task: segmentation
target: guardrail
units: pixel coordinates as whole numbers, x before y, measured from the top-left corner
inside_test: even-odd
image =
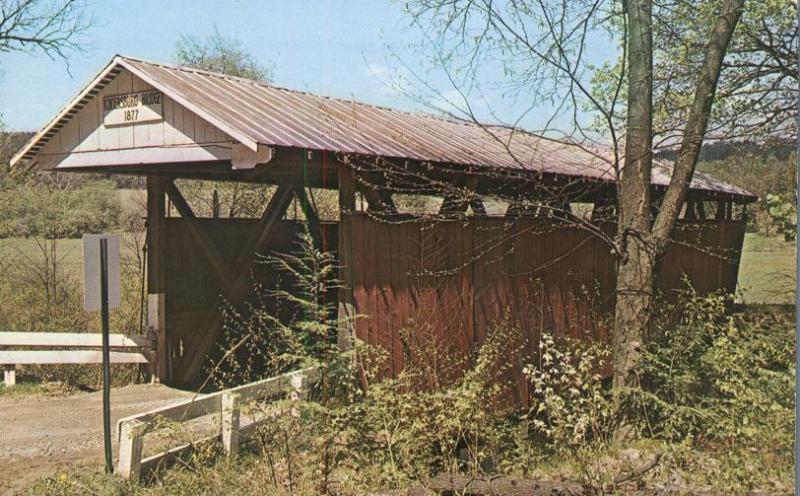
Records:
[[[238,452],[240,438],[248,435],[265,420],[257,420],[245,426],[240,426],[241,406],[249,402],[261,400],[284,393],[293,393],[300,397],[307,393],[307,385],[318,379],[319,371],[313,367],[226,390],[200,396],[190,400],[125,418],[119,420],[117,426],[119,449],[117,472],[122,478],[136,481],[163,463],[168,463],[192,451],[197,444],[220,441],[227,456]],[[142,455],[145,435],[155,430],[157,423],[162,420],[183,422],[218,413],[220,420],[217,434],[191,443],[182,445],[143,459]]]
[[[4,381],[7,388],[16,385],[16,366],[28,364],[48,365],[57,364],[102,364],[102,351],[90,349],[62,349],[66,348],[102,348],[102,335],[94,333],[27,332],[0,332],[0,347],[58,348],[39,350],[0,350],[0,365],[4,370]],[[125,336],[121,334],[109,334],[110,347],[125,350],[149,348],[149,342],[145,336]],[[146,354],[138,351],[111,351],[110,356],[111,364],[132,363],[144,364],[149,363]]]

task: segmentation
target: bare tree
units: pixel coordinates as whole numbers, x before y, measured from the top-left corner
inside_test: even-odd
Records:
[[[240,40],[222,34],[216,26],[211,35],[205,38],[200,38],[195,35],[182,35],[175,47],[175,59],[178,64],[237,77],[241,77],[261,82],[269,82],[273,75],[273,67],[261,63],[244,48]],[[191,204],[200,212],[215,217],[223,216],[232,218],[239,217],[258,217],[274,189],[258,185],[233,182],[182,181],[182,188]]]
[[[25,51],[40,50],[51,58],[67,59],[67,52],[80,49],[82,45],[79,37],[90,27],[92,19],[86,12],[83,0],[0,0],[0,52]]]
[[[705,139],[737,138],[743,135],[778,138],[797,132],[791,104],[796,101],[797,64],[792,54],[798,31],[793,22],[797,6],[792,2],[748,2],[744,0],[666,1],[655,3],[650,0],[577,0],[569,2],[542,0],[518,0],[502,3],[485,0],[418,0],[408,5],[412,21],[423,28],[426,49],[457,93],[442,104],[443,93],[424,82],[422,77],[414,95],[452,117],[478,122],[473,102],[489,103],[486,92],[499,87],[522,111],[516,121],[483,128],[498,139],[505,139],[531,112],[549,111],[550,117],[534,132],[547,139],[603,156],[617,177],[617,234],[610,243],[617,258],[617,294],[614,319],[614,384],[617,394],[637,386],[641,352],[651,321],[656,269],[685,201]],[[652,198],[653,152],[660,147],[677,148],[677,158],[671,168],[671,180],[664,194]],[[601,65],[591,59],[592,45],[599,43],[619,47],[617,59]],[[536,207],[560,208],[551,201],[538,200]],[[492,109],[484,114],[503,122]]]
[[[182,35],[176,46],[175,59],[179,64],[238,77],[264,82],[270,81],[273,76],[273,70],[271,66],[265,65],[256,60],[242,45],[238,39],[224,35],[215,26],[212,34],[206,38],[200,38],[195,35]]]

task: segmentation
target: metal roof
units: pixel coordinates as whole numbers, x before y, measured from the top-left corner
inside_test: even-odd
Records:
[[[76,111],[74,106],[83,105],[99,90],[98,86],[111,80],[122,69],[126,69],[253,150],[260,144],[399,158],[552,174],[613,182],[615,175],[609,161],[600,152],[547,139],[519,129],[457,121],[291,90],[255,81],[184,67],[178,67],[117,56],[91,84],[67,106],[15,156],[13,163],[24,158],[32,158],[41,147]],[[696,173],[691,187],[697,189],[754,198],[749,192],[702,173]],[[653,170],[653,184],[668,185],[671,169],[668,164],[659,163]]]

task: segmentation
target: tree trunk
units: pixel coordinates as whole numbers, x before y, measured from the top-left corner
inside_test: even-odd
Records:
[[[652,229],[650,225],[650,179],[652,163],[652,36],[651,4],[649,0],[628,0],[627,15],[630,35],[628,41],[629,62],[628,66],[629,88],[625,163],[620,180],[619,200],[620,208],[618,239],[622,254],[617,267],[617,293],[614,328],[614,388],[618,408],[622,406],[622,393],[629,388],[637,387],[641,353],[649,328],[657,262],[665,248],[688,192],[707,128],[723,60],[731,38],[742,12],[744,0],[726,0],[711,31],[691,108],[683,134],[683,140],[671,179]],[[626,412],[619,410],[624,419],[616,434],[617,439],[630,438],[634,433],[624,418]]]
[[[636,386],[641,353],[640,349],[649,323],[650,307],[652,299],[654,262],[649,242],[650,220],[650,190],[652,159],[652,86],[653,82],[652,29],[652,6],[650,0],[628,0],[626,13],[629,32],[628,41],[628,108],[625,153],[625,162],[619,182],[619,213],[618,242],[622,253],[617,268],[617,290],[614,329],[614,391],[619,405],[620,395],[626,388]]]
[[[712,29],[705,48],[704,59],[691,108],[683,133],[683,138],[671,179],[661,206],[660,212],[654,223],[653,234],[659,249],[663,249],[675,224],[686,197],[696,166],[705,136],[724,57],[727,51],[729,43],[741,15],[745,0],[726,0]]]

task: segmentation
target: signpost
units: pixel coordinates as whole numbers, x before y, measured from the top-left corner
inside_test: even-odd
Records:
[[[106,473],[111,473],[113,469],[111,438],[110,403],[110,357],[109,334],[109,308],[117,308],[120,304],[119,271],[119,236],[113,235],[84,235],[83,239],[84,257],[84,306],[87,311],[101,311],[103,371],[103,418]]]

